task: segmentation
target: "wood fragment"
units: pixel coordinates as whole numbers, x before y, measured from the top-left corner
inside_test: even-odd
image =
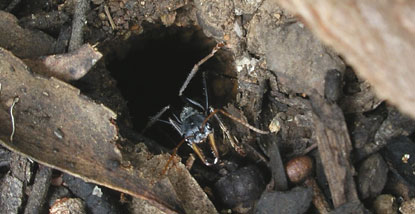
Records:
[[[350,153],[352,149],[352,146],[342,111],[336,104],[329,104],[320,96],[315,93],[310,96],[313,113],[313,117],[315,126],[315,135],[317,142],[319,152],[330,189],[331,194],[334,206],[336,208],[346,203],[359,200],[353,177],[354,173],[354,169],[350,159]]]
[[[11,156],[10,174],[9,172],[2,180],[0,187],[0,213],[18,213],[23,207],[23,203],[25,200],[25,194],[24,194],[27,184],[31,181],[32,177],[32,171],[33,165],[28,159],[17,154],[13,153]]]
[[[10,12],[22,1],[20,0],[12,0],[9,4],[5,10],[5,11]]]
[[[52,37],[41,31],[25,29],[18,25],[18,19],[12,14],[8,13],[4,11],[0,11],[0,46],[12,52],[17,56],[23,58],[33,58],[42,56],[47,55],[54,54],[55,39]]]
[[[78,80],[87,74],[90,69],[102,58],[102,54],[90,45],[88,44],[84,44],[79,48],[71,52],[63,54],[44,56],[34,60],[30,59],[25,59],[24,62],[30,67],[32,71],[48,76],[52,76],[60,79],[66,81]]]
[[[45,199],[50,185],[52,174],[52,169],[48,167],[40,165],[35,177],[34,183],[31,190],[24,212],[24,214],[36,214],[41,213],[42,206],[45,204]]]
[[[112,30],[115,30],[116,28],[116,26],[111,16],[109,9],[107,5],[104,5],[104,10],[107,17],[111,26]]]
[[[218,43],[212,50],[210,54],[209,54],[203,58],[197,63],[196,63],[192,69],[189,74],[179,91],[179,96],[183,96],[182,95],[187,86],[198,70],[200,66],[204,63],[209,59],[214,56],[215,53],[226,44],[222,43]]]
[[[78,89],[55,78],[44,78],[30,72],[26,65],[8,51],[0,48],[0,82],[2,86],[2,93],[0,99],[0,144],[17,153],[22,154],[44,165],[55,168],[90,182],[108,187],[143,199],[167,213],[182,213],[183,209],[178,199],[162,191],[164,186],[153,179],[146,178],[142,172],[148,165],[142,164],[133,169],[121,167],[124,156],[115,144],[118,137],[117,128],[114,122],[116,114],[105,106],[96,103],[81,95]],[[5,102],[17,96],[21,99],[14,110],[16,129],[13,143],[9,142],[11,127],[9,108]]]
[[[356,72],[369,82],[373,87],[378,95],[396,105],[401,110],[415,118],[415,75],[414,71],[415,67],[415,24],[414,19],[415,1],[402,1],[398,3],[394,1],[371,1],[349,0],[340,1],[324,0],[273,0],[277,3],[299,16],[309,29],[313,31],[318,37],[338,51],[352,65]]]
[[[84,42],[83,35],[83,30],[84,26],[86,23],[86,13],[89,9],[89,6],[90,0],[76,0],[75,8],[75,12],[73,17],[72,28],[71,39],[70,39],[68,51],[70,52],[75,50],[79,48]]]

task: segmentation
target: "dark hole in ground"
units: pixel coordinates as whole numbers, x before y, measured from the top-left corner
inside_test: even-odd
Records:
[[[210,53],[216,42],[204,36],[201,30],[193,28],[164,27],[156,28],[153,27],[149,30],[145,30],[145,33],[135,38],[132,38],[129,44],[128,51],[122,50],[126,55],[116,60],[113,60],[108,67],[113,77],[117,80],[118,86],[122,94],[127,101],[135,130],[140,131],[145,127],[150,117],[154,115],[167,105],[171,105],[170,109],[162,119],[166,119],[174,113],[178,115],[185,103],[178,95],[179,90],[194,65],[201,59]],[[210,86],[222,71],[226,69],[227,63],[213,57],[202,66],[185,91],[184,96],[195,100],[204,105],[205,98],[203,92],[202,78],[201,71],[207,72],[208,84],[209,91],[213,91]],[[165,145],[171,147],[180,141],[180,136],[168,125],[160,122],[155,124],[152,129],[144,134],[160,142],[166,140],[163,136],[167,137],[170,145]],[[218,99],[209,92],[209,103],[215,105]]]

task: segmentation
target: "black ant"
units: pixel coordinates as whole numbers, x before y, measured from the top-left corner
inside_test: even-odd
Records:
[[[183,138],[175,148],[162,173],[165,174],[171,161],[176,154],[179,147],[185,142],[190,146],[199,158],[207,167],[216,164],[219,160],[219,153],[215,141],[213,128],[209,122],[210,118],[214,116],[219,112],[224,115],[250,129],[261,134],[266,134],[270,132],[258,129],[221,109],[216,109],[209,107],[205,73],[203,71],[203,83],[205,95],[205,108],[200,103],[188,98],[185,99],[192,105],[184,106],[178,118],[175,114],[173,119],[169,117],[168,123],[172,125],[175,129]],[[205,157],[198,144],[205,143],[207,139],[209,143],[214,157],[213,162],[209,162]]]

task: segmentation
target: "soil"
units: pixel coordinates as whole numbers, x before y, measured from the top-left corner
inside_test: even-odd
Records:
[[[60,209],[77,213],[318,213],[313,187],[302,184],[293,184],[285,175],[285,164],[292,158],[307,155],[313,158],[311,177],[316,180],[333,213],[397,213],[400,206],[410,209],[415,192],[413,168],[415,122],[376,96],[368,83],[355,75],[353,70],[339,55],[316,38],[302,23],[271,0],[165,0],[159,1],[137,0],[92,0],[83,6],[75,0],[10,1],[0,2],[0,44],[1,50],[0,71],[29,69],[29,60],[40,62],[47,56],[69,53],[69,58],[86,42],[102,54],[82,78],[73,78],[75,71],[68,70],[67,86],[58,73],[20,75],[12,89],[6,83],[9,74],[0,77],[4,88],[1,95],[2,124],[0,155],[0,213],[64,213]],[[190,146],[182,145],[176,154],[181,158],[168,157],[183,138],[170,120],[185,122],[181,114],[184,106],[192,106],[212,127],[220,161],[212,166],[206,166]],[[20,81],[41,88],[33,91],[49,90],[52,102],[44,102],[30,89],[27,96],[33,98],[10,104],[20,87]],[[201,66],[180,97],[179,91],[195,64],[210,53],[215,46],[224,43],[223,47]],[[62,121],[73,129],[65,129],[65,125],[49,133],[32,127],[55,125]],[[214,160],[211,144],[203,143],[199,148],[209,161]],[[68,139],[84,139],[72,146],[53,143],[58,137]],[[387,208],[376,205],[386,194],[395,200]],[[9,141],[11,130],[10,116],[15,116],[17,127],[13,142]],[[44,139],[50,140],[32,150],[25,142],[35,143]],[[43,117],[38,124],[24,120],[38,115]],[[208,117],[210,107],[226,111]],[[165,106],[170,106],[163,114],[155,117]],[[45,83],[39,84],[31,79],[42,79]],[[171,163],[161,175],[166,162]],[[15,115],[9,113],[15,104]],[[37,111],[24,111],[23,106]],[[52,90],[55,83],[62,88]],[[260,130],[255,130],[243,124],[248,124]],[[30,130],[24,135],[20,129]]]

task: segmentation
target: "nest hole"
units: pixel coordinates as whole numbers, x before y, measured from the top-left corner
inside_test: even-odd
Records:
[[[210,53],[216,42],[203,34],[202,30],[196,27],[190,28],[151,26],[140,35],[128,40],[127,44],[117,50],[116,58],[112,60],[108,66],[112,76],[117,80],[118,87],[127,102],[131,118],[136,131],[142,131],[148,122],[150,117],[155,115],[164,107],[170,104],[170,108],[161,119],[165,120],[174,113],[179,114],[185,102],[178,94],[181,87],[194,65]],[[205,99],[201,72],[206,72],[209,98],[209,104],[217,107],[225,104],[233,99],[236,89],[236,75],[233,69],[233,61],[230,52],[221,49],[210,59],[202,65],[182,95],[197,101],[204,105]],[[159,136],[175,136],[170,133],[176,131],[168,125],[161,122],[156,124],[144,134],[160,142],[166,140]],[[176,144],[180,137],[177,133],[175,138],[168,140]],[[151,129],[162,127],[161,135],[160,130],[155,131]]]

